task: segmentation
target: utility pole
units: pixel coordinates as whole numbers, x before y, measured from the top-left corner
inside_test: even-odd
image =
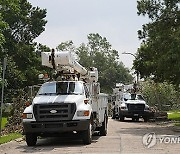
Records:
[[[4,99],[4,86],[5,76],[5,72],[7,63],[7,59],[5,58],[4,57],[3,66],[3,72],[2,83],[2,87],[1,98],[0,111],[0,137],[1,135],[2,126],[1,128],[2,121],[2,111]]]

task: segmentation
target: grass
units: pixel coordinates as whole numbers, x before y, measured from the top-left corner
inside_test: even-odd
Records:
[[[22,134],[18,133],[12,133],[8,134],[4,136],[0,136],[0,144],[6,143],[18,138],[22,137]],[[6,117],[2,117],[2,121],[1,125],[2,129],[4,128],[7,122],[7,118]]]
[[[7,117],[2,117],[2,121],[1,125],[2,129],[4,128],[7,122]]]
[[[173,125],[180,127],[180,123],[176,123]]]
[[[22,134],[18,133],[10,133],[10,134],[3,136],[0,137],[0,144],[6,143],[18,138],[22,137]]]
[[[169,111],[168,114],[168,119],[178,121],[180,121],[180,111],[178,110],[176,111]]]

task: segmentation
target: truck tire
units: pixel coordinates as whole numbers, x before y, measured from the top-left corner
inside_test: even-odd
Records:
[[[116,109],[113,109],[112,118],[112,119],[116,119],[115,110]]]
[[[142,118],[144,119],[144,122],[148,122],[149,120],[149,118],[147,117]]]
[[[104,118],[104,122],[103,122],[101,127],[100,128],[100,135],[102,136],[106,136],[107,134],[107,115],[105,113]]]
[[[119,115],[119,117],[120,121],[124,121],[124,119],[125,117],[121,115]]]
[[[139,117],[132,117],[132,121],[139,121]]]
[[[90,144],[91,144],[92,140],[92,125],[90,121],[89,124],[88,129],[82,132],[83,143],[87,145]]]
[[[26,142],[28,146],[35,146],[37,141],[37,135],[33,134],[26,134]]]

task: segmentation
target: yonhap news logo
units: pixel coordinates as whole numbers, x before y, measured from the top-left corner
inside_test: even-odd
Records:
[[[157,135],[153,132],[149,133],[148,133],[144,135],[142,139],[142,144],[143,142],[144,147],[149,148],[150,148],[156,145],[157,143],[162,144],[162,143],[167,144],[180,144],[180,136],[170,135]]]
[[[156,134],[153,132],[146,134],[143,136],[143,144],[146,148],[150,148],[154,146],[154,144],[155,146],[157,142],[156,138]]]

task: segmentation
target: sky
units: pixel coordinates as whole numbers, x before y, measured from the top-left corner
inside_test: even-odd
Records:
[[[141,41],[138,38],[137,31],[142,28],[142,25],[148,22],[147,18],[137,15],[137,0],[28,0],[34,6],[38,6],[43,9],[47,9],[47,15],[46,20],[48,21],[45,27],[45,30],[35,41],[39,42],[52,48],[56,48],[61,42],[72,40],[77,47],[82,43],[87,43],[87,35],[91,33],[99,33],[102,37],[106,37],[113,49],[116,49],[119,53],[120,59],[118,60],[122,61],[125,67],[132,68],[132,65],[134,58],[132,55],[126,55],[121,53],[125,52],[129,52],[135,54],[137,50],[140,46]]]

